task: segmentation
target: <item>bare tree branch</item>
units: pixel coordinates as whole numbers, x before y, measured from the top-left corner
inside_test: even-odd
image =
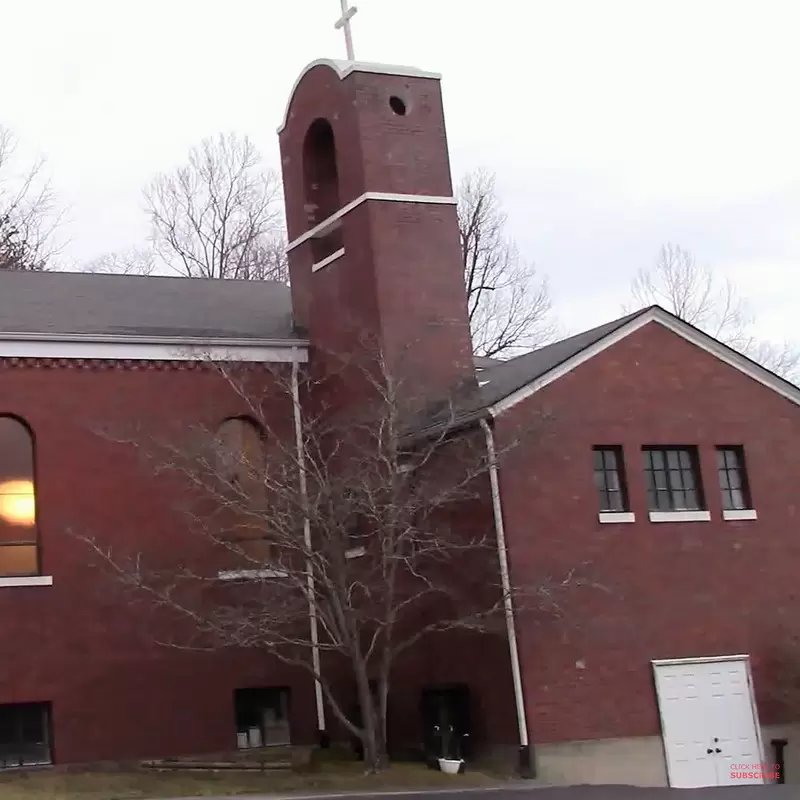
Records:
[[[507,218],[497,196],[494,176],[482,169],[467,174],[461,182],[457,193],[459,221],[470,325],[476,354],[482,356],[511,355],[546,344],[554,337],[555,329],[551,316],[551,302],[547,279],[539,277],[534,264],[521,258],[515,243],[506,233]]]
[[[107,253],[84,265],[83,271],[91,273],[110,273],[124,275],[150,275],[155,271],[156,267],[154,255],[150,250],[139,248],[130,248],[124,251]]]
[[[778,344],[758,339],[751,333],[755,318],[746,300],[742,299],[732,281],[722,278],[707,267],[699,265],[692,253],[676,245],[666,244],[661,249],[658,259],[652,267],[642,267],[632,282],[631,293],[635,305],[642,306],[657,304],[788,380],[796,382],[800,379],[800,347],[790,342]]]
[[[206,140],[190,151],[186,164],[156,178],[145,191],[146,210],[151,224],[151,242],[155,260],[165,269],[187,277],[275,280],[286,281],[288,277],[282,221],[280,183],[275,173],[263,167],[259,153],[248,138],[230,134]]]
[[[243,445],[244,438],[197,426],[179,436],[152,437],[137,429],[121,434],[106,430],[101,434],[111,441],[133,447],[158,480],[174,480],[184,489],[175,496],[198,548],[194,556],[186,549],[183,564],[164,564],[160,552],[129,552],[110,541],[114,533],[75,532],[103,561],[118,581],[187,623],[186,634],[163,644],[212,650],[229,647],[259,649],[308,672],[320,684],[331,708],[344,727],[362,740],[369,765],[378,770],[386,759],[386,705],[393,666],[398,656],[425,638],[458,629],[484,633],[503,632],[505,596],[499,574],[497,545],[486,505],[488,459],[481,435],[455,434],[448,424],[423,439],[413,434],[407,409],[416,414],[420,405],[382,369],[364,374],[374,400],[344,414],[318,403],[313,414],[298,401],[314,391],[319,398],[336,370],[321,377],[219,363],[210,365],[235,395],[238,407],[261,437],[258,448]],[[513,587],[514,605],[530,614],[558,613],[561,594],[581,582],[571,573],[558,579],[543,575],[534,585]],[[326,663],[343,664],[356,686],[360,717],[346,713],[347,700],[314,658],[315,648],[325,654]],[[301,418],[300,443],[275,416],[276,398],[280,396],[288,418]],[[311,637],[309,622],[312,609],[319,626],[318,642]],[[342,370],[354,370],[351,353],[339,360]]]
[[[56,213],[54,195],[50,184],[43,176],[44,161],[40,160],[21,170],[16,165],[17,141],[10,131],[0,126],[0,269],[29,270],[37,271],[47,269],[49,260],[56,254],[57,249],[53,241],[53,234],[61,215]]]

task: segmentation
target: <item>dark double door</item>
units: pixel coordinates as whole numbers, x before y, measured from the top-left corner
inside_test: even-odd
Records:
[[[468,686],[459,684],[448,686],[423,688],[421,703],[421,711],[424,735],[424,743],[426,760],[433,765],[439,757],[458,758],[469,758],[471,754],[472,738],[471,700]]]

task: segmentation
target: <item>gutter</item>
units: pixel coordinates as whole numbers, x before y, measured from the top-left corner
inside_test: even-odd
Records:
[[[489,465],[489,473],[498,553],[504,602],[504,610],[510,658],[518,728],[519,746],[519,771],[524,778],[535,778],[536,774],[532,748],[529,742],[524,695],[516,631],[513,599],[511,595],[511,588],[497,465],[496,450],[492,431],[485,419],[481,419],[480,424],[485,433]]]
[[[315,674],[315,701],[320,745],[326,747],[328,741],[322,687],[319,678],[321,674],[317,613],[314,601],[315,584],[310,558],[307,567],[307,588],[309,600],[309,613],[310,635],[312,647],[312,664]],[[302,432],[302,425],[298,378],[299,366],[297,361],[292,362],[292,395],[301,499],[303,506],[307,509],[307,483]],[[306,512],[303,523],[304,543],[309,553],[311,549],[310,521]]]

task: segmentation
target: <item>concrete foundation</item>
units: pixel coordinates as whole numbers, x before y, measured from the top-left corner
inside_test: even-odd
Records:
[[[535,746],[537,777],[544,783],[557,785],[576,784],[625,784],[646,787],[663,787],[668,785],[661,737],[637,737],[633,738],[579,741],[539,744]]]
[[[622,784],[646,787],[667,787],[668,782],[663,744],[661,736],[547,743],[535,745],[537,776],[543,783],[556,785],[579,784]],[[776,760],[771,740],[778,737],[789,740],[784,752],[785,763],[784,774],[786,783],[800,785],[800,723],[775,726],[762,726],[762,738],[764,763],[771,764]]]

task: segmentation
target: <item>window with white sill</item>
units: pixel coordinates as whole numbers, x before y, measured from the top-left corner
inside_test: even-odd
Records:
[[[705,507],[697,448],[692,446],[670,447],[647,446],[643,448],[643,457],[648,499],[648,509],[652,514],[705,511]]]
[[[593,447],[594,482],[598,495],[599,510],[601,521],[619,519],[630,512],[622,447],[615,445],[603,445]]]
[[[717,446],[717,464],[723,514],[724,519],[736,519],[755,518],[755,512],[753,506],[745,460],[744,448],[740,445]]]

